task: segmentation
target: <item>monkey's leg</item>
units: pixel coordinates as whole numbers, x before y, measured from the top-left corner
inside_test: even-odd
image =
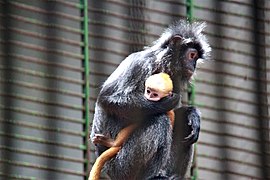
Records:
[[[188,169],[191,164],[193,151],[193,143],[194,143],[198,140],[200,128],[200,114],[198,110],[196,108],[192,107],[182,107],[180,108],[175,110],[175,121],[173,130],[173,134],[172,138],[173,138],[171,150],[170,160],[170,164],[167,165],[167,172],[168,176],[171,176],[176,175],[184,179],[184,177]]]

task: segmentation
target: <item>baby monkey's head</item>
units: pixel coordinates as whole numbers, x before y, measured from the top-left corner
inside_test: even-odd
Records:
[[[145,91],[144,96],[149,100],[154,101],[158,101],[164,97],[165,97],[171,94],[173,89],[173,84],[171,79],[169,75],[165,73],[159,73],[151,76],[145,81]]]

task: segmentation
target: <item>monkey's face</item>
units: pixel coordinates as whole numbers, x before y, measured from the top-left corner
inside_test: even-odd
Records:
[[[183,81],[184,80],[190,80],[195,71],[197,63],[197,60],[202,57],[203,52],[201,47],[199,43],[194,42],[190,39],[186,39],[179,35],[174,35],[169,42],[168,47],[169,48],[168,55],[164,58],[168,58],[167,62],[168,61],[170,61],[171,65],[171,69],[173,72],[173,74],[180,74]]]
[[[145,95],[146,99],[153,101],[158,101],[164,97],[165,97],[171,94],[171,92],[167,93],[165,93],[157,89],[149,88],[151,87],[146,87],[145,90],[144,97]]]
[[[193,48],[191,48],[189,47],[184,54],[185,56],[182,60],[182,77],[188,80],[191,78],[195,71],[197,63],[198,57],[199,59],[199,54],[197,50]]]

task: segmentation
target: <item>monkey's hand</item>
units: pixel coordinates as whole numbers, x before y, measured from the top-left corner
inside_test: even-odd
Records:
[[[186,145],[190,145],[196,142],[197,142],[198,138],[199,138],[200,126],[200,122],[201,116],[200,118],[200,113],[195,107],[189,106],[187,107],[182,107],[178,109],[175,110],[175,123],[174,130],[175,134],[179,134],[178,136],[179,140],[185,144]]]
[[[187,127],[190,131],[189,135],[184,138],[184,142],[188,144],[192,144],[196,142],[198,142],[197,141],[199,137],[200,126],[200,122],[201,116],[200,118],[200,113],[196,108],[192,107],[188,107],[186,112],[187,114],[187,118],[188,124],[187,122],[188,127]]]

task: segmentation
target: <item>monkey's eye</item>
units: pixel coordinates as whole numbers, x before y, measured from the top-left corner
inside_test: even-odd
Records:
[[[148,94],[152,93],[151,92],[148,88],[146,92],[148,93],[146,94]]]
[[[154,98],[155,97],[158,97],[158,94],[157,93],[153,93]]]

